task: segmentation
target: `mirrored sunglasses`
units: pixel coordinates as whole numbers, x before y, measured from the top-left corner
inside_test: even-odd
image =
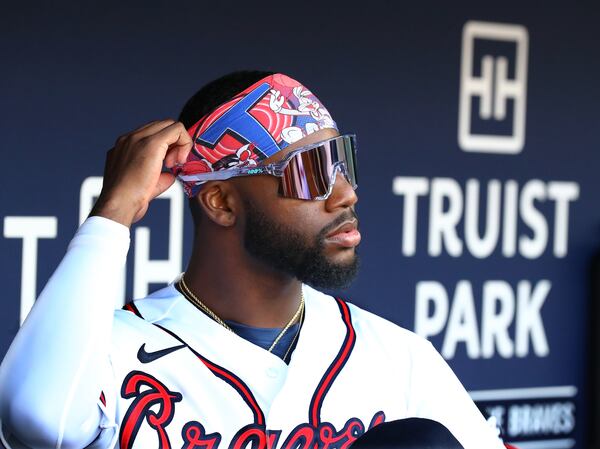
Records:
[[[238,176],[269,175],[281,178],[280,193],[283,197],[307,200],[324,200],[330,196],[339,170],[344,176],[353,189],[357,189],[356,156],[356,136],[352,134],[346,134],[298,148],[286,155],[284,159],[278,162],[264,165],[236,167],[212,172],[189,175],[179,175],[184,182],[195,181],[199,184],[212,180],[223,180]]]

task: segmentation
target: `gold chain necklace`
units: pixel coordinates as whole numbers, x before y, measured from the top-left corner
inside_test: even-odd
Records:
[[[233,332],[230,326],[229,326],[198,298],[193,294],[185,282],[183,274],[178,283],[180,290],[183,294],[191,303],[211,317],[212,319],[225,328],[230,331]]]
[[[228,325],[196,296],[189,288],[185,282],[183,274],[177,284],[179,289],[185,298],[202,311],[204,312],[216,322],[231,332],[236,333]],[[304,313],[305,302],[303,293],[301,290],[301,298],[299,306],[294,315],[277,336],[271,345],[268,349],[268,352],[272,352],[277,344],[293,324],[297,321],[299,316]],[[288,349],[287,353],[291,347],[291,344]]]
[[[301,291],[301,298],[299,306],[293,317],[291,319],[286,325],[275,339],[272,344],[268,350],[270,353],[274,349],[277,344],[292,325],[298,318],[304,309],[304,297]]]
[[[284,356],[282,359],[285,362],[293,346],[299,335],[304,317],[304,310],[303,308],[299,321],[300,324],[289,346],[288,347]]]

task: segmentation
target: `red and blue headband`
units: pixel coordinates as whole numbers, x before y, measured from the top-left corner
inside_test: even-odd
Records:
[[[195,196],[203,183],[192,179],[192,175],[243,166],[255,166],[260,162],[304,137],[321,129],[332,128],[337,130],[337,126],[326,109],[314,94],[297,81],[280,73],[265,77],[243,91],[202,118],[188,130],[193,140],[193,147],[185,164],[175,167],[173,171],[183,184],[186,194],[190,197]]]

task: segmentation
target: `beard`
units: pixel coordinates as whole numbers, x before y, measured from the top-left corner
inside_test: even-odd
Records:
[[[359,259],[356,253],[348,263],[335,263],[326,258],[324,241],[327,234],[345,221],[357,218],[353,210],[341,215],[319,232],[313,242],[308,241],[306,237],[295,230],[272,220],[250,204],[246,204],[246,224],[244,238],[245,249],[253,256],[275,270],[295,277],[299,280],[315,288],[330,289],[338,289],[348,287],[357,275],[359,266]]]

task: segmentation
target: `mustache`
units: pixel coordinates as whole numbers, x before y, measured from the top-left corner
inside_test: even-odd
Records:
[[[351,209],[341,214],[337,217],[330,223],[321,230],[318,235],[318,241],[322,241],[326,235],[346,221],[350,221],[354,219],[357,221],[357,229],[359,225],[358,217],[355,210]]]

